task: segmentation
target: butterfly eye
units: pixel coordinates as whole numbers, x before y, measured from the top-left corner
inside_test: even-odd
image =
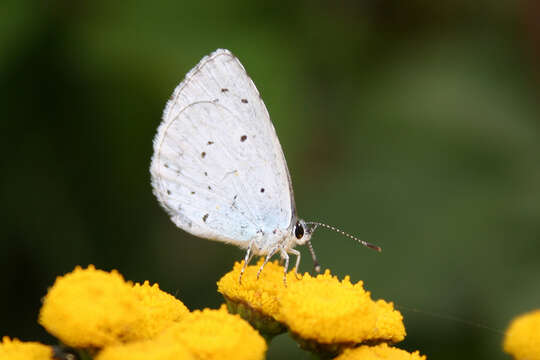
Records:
[[[294,232],[295,236],[297,239],[301,239],[303,237],[304,233],[304,229],[300,222],[297,222],[295,226]]]

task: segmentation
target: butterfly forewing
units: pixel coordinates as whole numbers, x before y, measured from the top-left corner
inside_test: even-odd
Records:
[[[265,106],[255,86],[236,57],[226,50],[218,50],[203,59],[176,88],[164,111],[163,120],[154,141],[154,154],[151,167],[152,183],[155,195],[177,226],[197,236],[234,243],[245,247],[257,233],[288,229],[294,214],[294,203],[287,166],[279,142]]]

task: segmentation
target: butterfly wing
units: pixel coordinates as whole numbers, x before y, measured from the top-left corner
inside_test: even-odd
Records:
[[[294,215],[294,199],[287,165],[278,139],[265,106],[254,84],[237,58],[227,50],[220,49],[200,60],[199,64],[187,74],[185,79],[178,85],[166,106],[161,124],[154,140],[154,153],[151,166],[152,184],[154,193],[175,224],[186,231],[197,236],[232,243],[245,247],[257,233],[269,234],[276,230],[289,229]]]

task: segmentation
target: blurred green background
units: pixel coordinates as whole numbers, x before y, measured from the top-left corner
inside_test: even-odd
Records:
[[[300,217],[327,222],[383,247],[381,255],[337,234],[319,229],[312,241],[321,263],[341,277],[349,273],[354,281],[363,280],[374,297],[393,301],[403,309],[408,336],[399,346],[427,354],[429,359],[503,359],[500,333],[425,313],[434,312],[503,331],[513,316],[540,306],[540,132],[539,79],[540,8],[535,1],[317,1],[269,2],[27,1],[5,0],[0,4],[0,56],[2,147],[0,269],[3,281],[0,302],[0,335],[50,342],[54,341],[36,322],[41,299],[57,276],[91,263],[104,270],[117,269],[129,280],[158,282],[162,289],[178,296],[191,309],[219,306],[222,301],[214,283],[245,253],[235,247],[192,237],[175,227],[152,195],[148,172],[154,135],[165,103],[176,85],[202,57],[219,47],[230,49],[240,58],[265,100],[285,152],[293,181]],[[284,335],[271,345],[267,358],[310,358]],[[304,248],[303,272],[313,268],[308,253]]]

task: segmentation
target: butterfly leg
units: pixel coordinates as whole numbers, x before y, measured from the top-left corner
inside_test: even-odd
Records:
[[[280,254],[282,258],[283,258],[285,262],[284,271],[284,275],[283,279],[285,287],[287,287],[286,277],[289,264],[289,256],[286,250],[282,248],[280,250]]]
[[[247,266],[253,257],[252,248],[254,244],[254,240],[252,240],[247,250],[244,260],[243,266],[240,273],[239,278],[239,284],[241,284],[241,280]]]
[[[264,267],[268,262],[270,259],[278,250],[277,248],[272,248],[268,253],[265,259],[265,260],[259,269],[257,275],[257,279],[258,281],[261,272]]]
[[[298,279],[299,279],[298,275],[298,271],[301,257],[301,253],[297,250],[293,249],[289,249],[289,253],[295,255],[296,255],[295,273],[295,277]]]

